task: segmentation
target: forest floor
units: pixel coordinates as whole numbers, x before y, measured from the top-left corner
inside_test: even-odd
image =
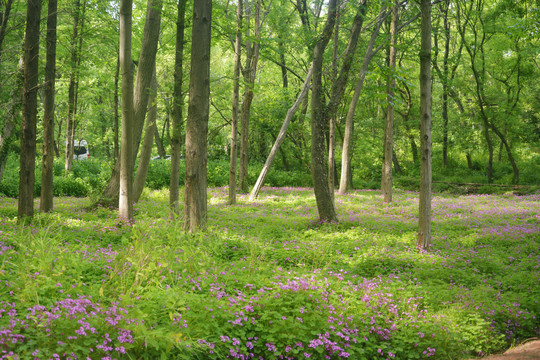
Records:
[[[493,355],[482,358],[485,360],[536,360],[540,359],[540,340],[531,340],[508,350],[502,354]]]
[[[184,234],[182,219],[168,220],[168,191],[145,191],[135,209],[135,222],[129,225],[117,220],[117,209],[90,208],[90,198],[55,198],[54,213],[36,215],[31,223],[21,224],[17,222],[17,199],[0,198],[0,359],[99,358],[122,359],[304,359],[406,360],[425,359],[469,359],[495,354],[538,335],[540,324],[540,193],[525,195],[466,195],[437,194],[433,197],[432,246],[427,253],[415,249],[418,218],[418,192],[395,190],[392,205],[385,204],[380,191],[359,190],[335,197],[339,223],[317,222],[317,210],[312,188],[264,188],[258,200],[251,202],[247,195],[240,195],[236,206],[227,205],[227,187],[208,189],[208,229],[196,234]],[[537,341],[514,349],[491,359],[518,360],[537,355]]]

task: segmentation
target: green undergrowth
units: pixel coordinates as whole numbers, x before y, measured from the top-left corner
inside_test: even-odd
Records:
[[[356,191],[336,198],[339,223],[320,223],[316,221],[316,204],[311,188],[264,188],[258,200],[251,203],[246,195],[240,195],[237,206],[226,205],[227,188],[211,188],[208,193],[208,230],[191,235],[183,233],[183,220],[170,221],[167,214],[168,192],[146,189],[136,208],[136,223],[128,225],[117,220],[115,211],[107,208],[88,210],[89,198],[56,198],[53,214],[37,214],[32,222],[23,226],[16,221],[16,199],[0,198],[0,350],[4,358],[23,359],[75,358],[150,359],[223,359],[227,358],[298,359],[464,359],[500,351],[510,345],[538,335],[540,307],[539,195],[468,196],[440,195],[433,199],[433,245],[429,252],[419,252],[415,247],[418,206],[418,193],[396,190],[393,205],[384,204],[380,191]]]

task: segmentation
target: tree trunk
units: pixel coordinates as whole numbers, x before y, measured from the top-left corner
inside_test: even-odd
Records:
[[[420,118],[421,156],[420,185],[419,214],[419,221],[417,247],[422,250],[427,251],[431,243],[431,198],[432,176],[432,151],[431,128],[431,102],[432,100],[431,87],[431,0],[421,0],[421,39],[420,62]]]
[[[243,193],[248,192],[248,188],[249,136],[249,122],[251,106],[254,94],[253,90],[255,81],[257,66],[259,58],[260,40],[260,18],[261,0],[256,0],[255,11],[255,20],[254,33],[255,41],[252,45],[250,39],[246,43],[246,64],[244,72],[245,87],[242,105],[241,116],[241,131],[240,154],[239,188]],[[249,29],[250,20],[248,11],[247,19],[248,29],[247,37],[250,38]]]
[[[235,58],[234,65],[233,86],[232,107],[231,130],[230,164],[229,183],[229,194],[228,203],[232,205],[236,204],[236,192],[237,170],[237,135],[239,96],[239,79],[241,63],[241,39],[243,10],[243,1],[238,1],[237,12],[237,22],[235,46]]]
[[[133,100],[133,134],[132,138],[133,144],[131,147],[133,153],[130,157],[132,163],[131,165],[132,169],[134,166],[141,138],[148,103],[149,91],[152,80],[158,41],[161,15],[162,0],[148,0],[147,6],[146,19],[138,65]],[[111,176],[103,193],[99,202],[107,204],[115,204],[119,193],[120,175],[120,162],[116,161]]]
[[[448,113],[448,98],[449,76],[449,67],[450,39],[450,25],[448,19],[449,0],[445,2],[446,6],[443,13],[444,19],[444,27],[445,39],[443,63],[442,95],[442,107],[443,129],[443,141],[442,148],[443,166],[448,168],[448,126],[449,122]]]
[[[75,117],[77,110],[77,103],[76,103],[78,84],[78,70],[77,66],[80,55],[78,51],[79,25],[81,5],[79,0],[75,0],[75,6],[73,22],[73,32],[71,42],[71,66],[69,82],[68,99],[68,108],[66,134],[65,157],[65,171],[67,172],[71,171],[72,161],[73,163],[74,147],[74,139],[76,123]]]
[[[179,189],[181,142],[181,138],[183,118],[183,97],[182,93],[183,77],[183,51],[185,20],[185,9],[187,0],[178,0],[177,12],[176,35],[176,42],[174,76],[172,119],[171,158],[171,178],[169,196],[170,218],[173,219],[179,215]]]
[[[143,143],[141,148],[139,161],[133,185],[133,202],[137,203],[143,191],[148,172],[149,165],[154,139],[154,129],[156,128],[157,112],[157,107],[156,103],[157,97],[157,82],[155,70],[154,71],[154,78],[152,83],[151,92],[148,102],[148,107],[145,131]]]
[[[335,173],[335,142],[336,124],[337,110],[332,114],[330,114],[329,124],[328,143],[328,185],[332,202],[334,203]],[[336,12],[336,17],[333,44],[332,69],[332,78],[337,80],[337,64],[338,58],[339,36],[339,29],[340,13],[338,9]]]
[[[391,36],[390,46],[388,56],[389,74],[387,78],[387,100],[388,102],[386,114],[385,130],[384,157],[382,189],[384,196],[384,202],[388,203],[392,202],[392,196],[393,176],[392,172],[393,138],[394,108],[393,103],[395,102],[394,97],[394,91],[395,85],[394,74],[396,66],[396,52],[397,34],[398,8],[399,4],[396,0],[393,5],[391,28],[390,30]]]
[[[255,184],[250,194],[250,201],[254,201],[257,197],[263,184],[269,170],[274,160],[279,148],[283,142],[286,136],[286,132],[291,121],[294,115],[306,97],[310,87],[312,72],[312,68],[310,68],[301,91],[297,99],[293,105],[288,111],[279,133]]]
[[[2,49],[3,41],[5,37],[7,26],[11,10],[13,0],[7,0],[4,5],[0,12],[0,63],[1,65],[2,55]],[[0,85],[0,90],[1,88],[1,83]]]
[[[339,194],[346,194],[348,190],[349,179],[352,179],[351,168],[352,149],[353,129],[354,114],[359,100],[365,77],[370,61],[378,50],[373,50],[375,43],[377,37],[384,18],[384,10],[381,10],[371,36],[370,41],[366,50],[362,66],[348,110],[346,117],[342,151],[342,161],[340,181]]]
[[[133,148],[134,105],[133,107],[133,63],[131,55],[132,51],[131,39],[132,29],[132,0],[120,0],[120,61],[122,77],[122,112],[121,125],[122,129],[121,136],[120,164],[119,183],[119,217],[125,221],[130,222],[133,220],[133,185],[132,181],[133,173],[132,160]]]
[[[167,154],[160,136],[156,121],[152,125],[154,142],[155,142],[157,148],[158,154],[161,158],[165,158]]]
[[[22,220],[26,217],[33,217],[34,213],[34,188],[35,172],[37,109],[38,73],[39,57],[39,34],[40,24],[41,0],[28,0],[25,43],[23,99],[22,106],[23,111],[21,131],[20,179],[19,187],[18,210],[18,219]]]
[[[201,0],[194,3],[193,16],[190,84],[188,114],[186,126],[186,175],[185,182],[184,229],[192,233],[206,227],[207,213],[207,141],[209,110],[210,82],[210,52],[211,34],[212,0]]]
[[[54,110],[55,88],[56,45],[57,13],[57,0],[49,0],[48,9],[47,31],[46,40],[47,47],[45,71],[44,100],[43,133],[44,132],[41,189],[40,212],[49,212],[53,210],[53,199],[54,149]]]
[[[325,154],[326,154],[325,138],[326,118],[323,113],[325,111],[322,99],[323,94],[322,83],[322,75],[323,57],[324,51],[331,37],[335,22],[336,16],[336,6],[337,0],[330,0],[328,7],[328,16],[327,21],[320,37],[315,46],[313,54],[313,70],[312,87],[311,110],[311,134],[312,138],[311,151],[312,176],[318,212],[320,221],[325,222],[337,222],[337,218],[334,206],[328,185]]]
[[[119,152],[120,154],[119,147],[119,98],[118,89],[120,73],[120,59],[121,58],[117,57],[117,62],[115,75],[114,88],[114,104],[113,123],[113,127],[114,137],[113,142],[114,146],[113,155],[114,163],[119,163]]]

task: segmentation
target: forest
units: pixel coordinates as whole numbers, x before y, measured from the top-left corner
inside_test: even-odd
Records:
[[[535,0],[196,0],[0,0],[0,283],[0,359],[222,359],[226,358],[293,359],[471,359],[499,352],[540,335],[540,229],[539,225],[540,143],[540,8]]]

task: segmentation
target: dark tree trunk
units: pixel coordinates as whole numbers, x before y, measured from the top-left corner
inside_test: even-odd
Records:
[[[194,3],[193,16],[190,84],[188,114],[186,126],[186,173],[185,184],[184,229],[190,233],[205,228],[207,217],[207,144],[210,86],[210,54],[211,34],[212,0],[201,0]]]
[[[427,251],[431,243],[431,203],[432,169],[431,108],[432,97],[431,90],[431,4],[430,0],[421,0],[421,39],[420,62],[420,121],[421,155],[420,186],[419,213],[419,221],[417,247],[422,250]]]
[[[22,104],[23,114],[22,118],[21,135],[20,176],[18,206],[18,219],[22,220],[27,217],[33,217],[34,213],[34,191],[35,169],[36,143],[37,109],[38,76],[39,54],[39,36],[40,24],[41,0],[28,0],[25,42],[23,99]]]
[[[56,42],[57,20],[57,0],[49,0],[48,9],[47,31],[46,40],[47,47],[45,71],[44,98],[44,109],[43,126],[44,130],[42,170],[41,188],[40,211],[45,212],[49,212],[53,210],[53,180],[54,168],[53,164],[54,156],[54,110],[55,88]]]
[[[322,99],[323,92],[322,85],[322,75],[323,57],[324,51],[331,37],[335,22],[336,16],[336,6],[337,0],[330,0],[328,7],[328,19],[320,37],[315,46],[313,54],[313,72],[312,87],[311,110],[311,134],[312,138],[311,151],[311,156],[312,174],[314,189],[319,216],[319,220],[325,222],[336,222],[337,218],[334,206],[328,185],[326,163],[325,129],[328,127],[324,120],[328,118],[323,114],[325,110]]]
[[[185,9],[187,0],[178,0],[177,12],[175,61],[174,72],[174,80],[172,118],[171,157],[171,178],[169,196],[170,218],[173,219],[179,215],[179,197],[180,167],[181,141],[183,118],[183,97],[182,93],[183,77],[183,56],[184,51],[183,47],[184,39],[185,17]]]

